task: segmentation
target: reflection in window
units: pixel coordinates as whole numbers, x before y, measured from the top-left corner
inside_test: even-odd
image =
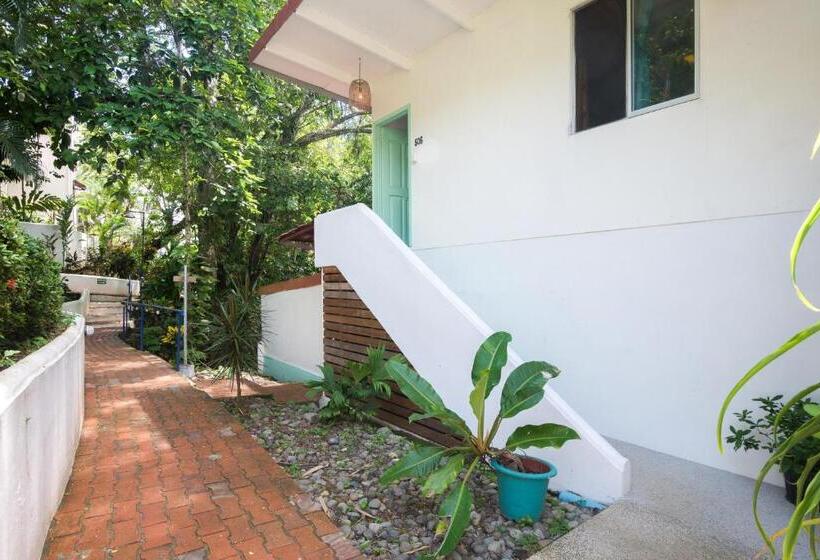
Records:
[[[632,110],[638,110],[695,93],[695,0],[633,0],[632,5],[632,55]]]

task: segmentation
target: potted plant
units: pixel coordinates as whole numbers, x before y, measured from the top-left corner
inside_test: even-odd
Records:
[[[783,394],[769,397],[761,397],[752,400],[759,403],[756,413],[747,409],[733,414],[737,419],[735,425],[730,426],[730,433],[726,438],[726,442],[732,445],[735,451],[763,450],[772,453],[776,450],[820,410],[820,406],[809,399],[799,400],[784,407],[782,402]],[[778,462],[784,477],[786,499],[794,505],[796,499],[797,482],[809,459],[820,453],[820,439],[809,438],[790,448]]]
[[[507,361],[507,348],[512,336],[505,332],[496,332],[483,342],[475,355],[471,375],[473,387],[468,400],[478,423],[475,434],[456,413],[446,407],[442,399],[429,383],[402,361],[391,359],[386,366],[387,372],[405,396],[418,406],[421,411],[410,416],[409,421],[435,417],[461,439],[461,444],[450,449],[428,445],[418,446],[388,469],[380,478],[382,485],[406,478],[425,478],[421,491],[429,498],[450,491],[441,503],[439,529],[443,537],[435,556],[445,556],[455,549],[469,522],[473,499],[468,485],[472,475],[480,465],[488,465],[498,473],[499,497],[502,514],[513,519],[538,519],[542,512],[549,479],[558,472],[549,462],[513,453],[528,448],[559,448],[567,441],[580,438],[570,427],[556,424],[525,425],[517,428],[506,441],[503,448],[494,447],[493,442],[502,422],[538,404],[544,398],[544,387],[548,380],[558,375],[560,370],[545,362],[535,361],[523,363],[510,373],[502,388],[500,409],[491,424],[487,425],[486,399],[501,380],[501,372]]]

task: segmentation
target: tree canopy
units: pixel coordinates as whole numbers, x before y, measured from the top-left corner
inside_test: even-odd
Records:
[[[145,261],[147,296],[162,304],[176,305],[179,289],[171,280],[185,261],[202,280],[194,289],[200,291],[194,314],[208,315],[208,306],[238,282],[270,282],[305,273],[313,268],[309,254],[277,244],[275,236],[327,210],[370,199],[370,119],[367,114],[249,67],[248,51],[284,0],[0,0],[0,123],[0,181],[25,174],[26,156],[36,156],[40,139],[47,138],[59,165],[77,167],[90,191],[77,198],[83,225],[100,238],[98,260],[117,257],[119,272],[124,264]],[[145,211],[145,240],[123,217],[135,211]],[[123,259],[122,251],[130,251],[133,258]],[[70,142],[77,131],[81,142]]]

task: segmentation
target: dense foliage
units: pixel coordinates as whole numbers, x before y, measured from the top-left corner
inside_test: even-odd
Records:
[[[251,47],[283,1],[247,1],[183,0],[173,3],[156,0],[75,0],[69,3],[52,0],[8,0],[8,9],[0,12],[0,148],[16,137],[36,152],[38,139],[47,137],[59,164],[79,165],[81,180],[91,188],[76,199],[82,231],[99,239],[98,249],[82,262],[68,254],[69,269],[128,277],[145,268],[146,295],[153,303],[178,307],[180,287],[171,280],[186,262],[204,289],[190,315],[192,325],[200,324],[218,310],[216,303],[232,290],[231,277],[261,284],[304,274],[313,270],[311,254],[276,243],[277,235],[312,219],[316,214],[356,202],[370,201],[370,116],[250,68],[246,60]],[[137,212],[145,212],[145,235],[132,217]],[[204,351],[203,336],[190,332],[194,347]],[[4,177],[16,176],[11,165],[0,170]],[[72,133],[80,142],[71,144]]]
[[[0,219],[0,353],[9,350],[29,351],[43,343],[65,325],[62,309],[63,291],[59,268],[45,244],[25,234],[13,220]]]

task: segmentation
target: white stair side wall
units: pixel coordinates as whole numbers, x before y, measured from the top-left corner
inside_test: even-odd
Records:
[[[363,301],[368,306],[419,373],[433,385],[448,406],[475,427],[475,421],[467,400],[471,389],[470,372],[475,351],[483,340],[495,330],[503,330],[504,325],[493,330],[435,275],[392,231],[380,218],[364,205],[360,204],[317,216],[315,223],[316,266],[337,266]],[[622,456],[554,391],[548,387],[545,398],[541,404],[504,422],[495,442],[499,447],[518,425],[554,422],[572,426],[579,434],[582,440],[569,442],[560,450],[527,449],[527,454],[555,462],[559,473],[550,486],[557,489],[570,489],[590,498],[610,502],[623,496],[629,489],[630,471],[628,460]],[[503,378],[523,361],[511,348]],[[497,413],[501,386],[490,397],[488,409],[493,416]],[[550,356],[532,356],[549,361]]]

